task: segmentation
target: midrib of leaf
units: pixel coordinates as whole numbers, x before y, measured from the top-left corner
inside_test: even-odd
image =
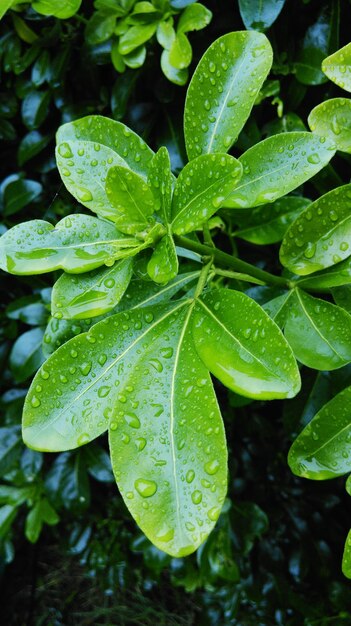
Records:
[[[34,252],[36,250],[47,250],[51,249],[56,250],[66,250],[79,248],[92,246],[109,245],[124,244],[119,247],[136,247],[140,245],[140,241],[133,239],[115,239],[117,240],[97,241],[78,244],[74,244],[65,246],[53,245],[48,245],[40,247],[34,248],[30,251]]]
[[[66,307],[70,307],[75,305],[82,297],[90,291],[91,291],[100,286],[102,282],[106,280],[107,277],[117,269],[121,263],[125,263],[125,260],[121,260],[120,263],[109,268],[107,272],[103,274],[103,276],[93,284],[89,285],[85,290],[81,292],[77,295],[71,300],[69,302],[66,306]]]
[[[98,375],[91,384],[86,387],[67,405],[64,408],[57,416],[48,423],[44,424],[39,430],[42,431],[51,426],[59,419],[63,416],[65,412],[71,408],[79,399],[99,382],[121,359],[125,357],[127,353],[150,332],[158,325],[183,306],[192,300],[181,300],[178,305],[173,308],[162,316],[155,322],[151,325],[128,346],[123,353],[114,359],[110,365],[103,370],[103,372]],[[88,333],[83,333],[79,336],[82,336]]]
[[[298,298],[302,310],[305,315],[314,329],[324,342],[330,347],[331,351],[335,353],[343,362],[347,363],[347,360],[339,354],[335,348],[330,344],[327,338],[325,338],[319,329],[316,325],[306,309],[302,300],[300,294],[298,290],[296,290],[296,294]]]
[[[174,436],[174,407],[175,385],[178,363],[181,349],[185,333],[195,304],[195,300],[193,300],[190,305],[183,326],[179,339],[174,361],[174,366],[172,374],[170,394],[170,432],[171,452],[172,460],[173,478],[175,491],[177,518],[177,522],[180,534],[183,534],[182,526],[180,516],[180,502],[177,476],[175,447]]]
[[[272,371],[266,364],[259,360],[255,354],[254,354],[244,346],[236,336],[232,334],[229,330],[213,313],[204,303],[200,298],[198,301],[203,307],[206,311],[226,333],[248,354],[257,362],[259,363],[269,372],[276,378],[278,378],[286,384],[286,381],[282,378],[277,373]]]
[[[284,301],[283,299],[282,303],[272,319],[275,320],[285,307],[287,303],[290,298],[292,291],[290,290],[285,296]]]
[[[130,310],[140,307],[141,305],[145,306],[145,303],[152,302],[152,300],[158,298],[162,294],[163,294],[184,282],[186,284],[191,281],[189,274],[186,278],[184,277],[172,283],[168,283],[168,285],[158,291],[135,305]],[[200,271],[196,271],[192,273],[194,279],[200,275]]]

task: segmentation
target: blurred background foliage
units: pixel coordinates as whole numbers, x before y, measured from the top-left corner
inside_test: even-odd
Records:
[[[331,374],[305,372],[303,392],[294,401],[267,403],[243,400],[217,384],[230,449],[230,480],[227,503],[214,532],[195,556],[174,560],[153,547],[134,525],[118,493],[112,475],[104,437],[74,452],[41,455],[22,446],[20,427],[22,404],[32,376],[44,359],[41,345],[49,315],[51,276],[19,277],[0,275],[0,359],[2,374],[0,384],[0,543],[1,623],[11,626],[129,625],[206,626],[344,626],[351,625],[350,583],[339,572],[344,538],[349,528],[351,508],[342,480],[314,484],[292,476],[285,458],[293,437],[327,399],[350,382],[350,367]],[[0,197],[0,233],[20,221],[37,218],[54,221],[72,212],[72,199],[61,185],[54,158],[54,135],[60,124],[87,114],[100,113],[125,122],[144,137],[154,149],[167,145],[175,173],[185,162],[181,117],[186,89],[188,67],[176,68],[183,80],[174,80],[175,72],[165,72],[161,57],[171,49],[160,45],[159,24],[167,22],[168,36],[172,39],[169,26],[179,35],[179,20],[192,1],[181,0],[138,3],[128,0],[67,1],[63,3],[38,0],[31,3],[4,2],[9,9],[0,22],[0,135],[2,147]],[[202,0],[207,22],[190,33],[192,54],[181,36],[176,48],[187,52],[191,73],[203,52],[217,37],[229,31],[256,28],[266,32],[274,48],[274,69],[263,87],[254,111],[235,148],[244,151],[254,142],[278,132],[305,129],[307,115],[316,103],[343,93],[320,72],[320,61],[350,39],[351,3],[347,0],[267,0],[263,2]],[[344,153],[302,190],[311,199],[350,179],[350,157]],[[130,27],[149,27],[149,36],[123,59],[118,42]],[[260,247],[260,266],[272,268],[276,247]],[[138,23],[125,21],[137,4],[150,5]],[[240,256],[252,259],[252,244],[240,241]],[[256,288],[253,297],[264,299],[264,289]],[[140,62],[129,62],[136,48]],[[68,5],[68,14],[56,10]]]

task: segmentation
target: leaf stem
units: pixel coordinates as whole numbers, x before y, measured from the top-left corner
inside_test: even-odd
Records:
[[[213,247],[194,241],[182,236],[174,236],[176,244],[182,247],[193,251],[203,256],[213,256],[214,262],[222,266],[231,268],[235,271],[249,275],[256,279],[263,281],[263,283],[271,285],[278,285],[286,287],[289,287],[289,281],[282,277],[276,276],[251,264],[234,257]]]

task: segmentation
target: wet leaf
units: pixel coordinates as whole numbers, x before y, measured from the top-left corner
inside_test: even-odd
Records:
[[[81,273],[94,269],[119,258],[133,254],[133,250],[138,250],[140,242],[122,235],[111,222],[106,222],[90,216],[75,214],[61,220],[55,227],[48,222],[41,220],[34,220],[16,225],[5,233],[0,239],[0,267],[11,273],[24,275],[45,273],[59,268],[74,273]]]
[[[240,182],[229,197],[225,200],[224,206],[232,208],[246,208],[258,206],[265,203],[272,202],[296,188],[319,172],[328,163],[335,153],[334,145],[328,140],[308,132],[288,132],[272,136],[258,143],[244,153],[239,159],[243,167],[243,175]]]
[[[206,27],[210,22],[212,18],[212,13],[205,6],[198,2],[195,4],[187,6],[180,16],[177,27],[177,32],[182,33],[200,30]]]
[[[237,159],[225,154],[212,154],[210,155],[202,155],[196,158],[184,167],[176,181],[172,203],[172,231],[179,235],[190,232],[198,228],[216,212],[230,192],[239,183],[242,173],[242,168]]]
[[[115,222],[117,227],[124,233],[133,234],[139,231],[145,230],[153,220],[150,219],[156,209],[154,196],[150,187],[141,176],[126,168],[117,165],[112,167],[108,170],[105,189],[108,200],[115,210],[116,214]]]
[[[177,276],[178,270],[178,259],[173,239],[171,235],[165,235],[157,244],[148,264],[147,269],[150,278],[155,282],[161,284],[165,284]]]
[[[333,370],[341,367],[351,361],[351,315],[337,306],[296,289],[290,299],[289,313],[284,331],[287,340],[291,346],[297,359],[306,366],[319,370]]]
[[[245,26],[248,30],[253,29],[261,31],[269,28],[274,23],[281,11],[285,3],[285,0],[266,0],[263,2],[260,0],[239,0],[239,8],[241,16]]]
[[[335,98],[326,101],[316,106],[311,112],[308,118],[308,123],[311,130],[319,135],[328,137],[335,145],[338,150],[351,154],[351,100],[344,98]]]
[[[66,318],[75,319],[84,319],[99,316],[111,310],[118,304],[129,284],[132,273],[132,259],[124,259],[107,268],[101,268],[79,276],[65,273],[58,279],[53,288],[51,306],[52,315],[58,319]]]
[[[165,225],[170,221],[171,213],[172,188],[173,178],[171,171],[171,166],[169,154],[166,147],[161,147],[152,159],[149,170],[148,183],[152,189],[153,195],[156,201],[156,207],[160,206],[159,211]]]
[[[245,294],[227,289],[217,289],[207,293],[197,302],[194,316],[193,331],[196,349],[202,359],[211,372],[224,384],[237,393],[251,398],[264,399],[293,397],[300,390],[300,378],[296,362],[290,347],[278,327],[261,307]]]
[[[257,96],[272,64],[272,50],[267,38],[262,34],[255,32],[236,32],[224,35],[215,41],[204,54],[197,67],[188,88],[184,116],[184,129],[187,153],[190,160],[204,153],[217,152],[226,153],[236,140],[239,133],[248,118]]]
[[[322,70],[329,79],[345,90],[351,92],[351,43],[348,44],[335,52],[323,60],[322,65]]]
[[[322,196],[307,207],[290,227],[286,233],[280,249],[280,260],[282,264],[293,272],[300,275],[306,275],[336,264],[350,256],[351,218],[350,212],[351,206],[351,185],[344,185],[333,190]]]
[[[290,468],[296,475],[315,480],[322,480],[336,477],[351,471],[350,443],[351,439],[351,415],[350,411],[351,387],[348,387],[323,406],[299,435],[291,447],[289,453],[288,460]]]

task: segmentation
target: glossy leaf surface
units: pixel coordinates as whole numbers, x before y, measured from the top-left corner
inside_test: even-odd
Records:
[[[18,382],[23,382],[33,375],[43,362],[44,359],[41,347],[43,336],[43,330],[40,328],[32,328],[18,337],[14,344],[10,354],[9,361],[10,367],[15,380]]]
[[[300,290],[295,290],[290,299],[289,313],[284,331],[286,337],[294,352],[297,359],[306,366],[320,370],[333,370],[341,367],[351,361],[351,316],[344,310],[328,302],[312,296]]]
[[[155,211],[155,200],[150,186],[144,181],[142,177],[125,167],[116,166],[109,168],[106,181],[106,191],[107,197],[110,203],[115,209],[117,216],[114,221],[119,229],[123,232],[131,234],[144,230],[150,225],[150,218]]]
[[[133,249],[137,250],[140,243],[119,233],[113,224],[90,216],[75,214],[61,220],[54,228],[52,224],[42,220],[34,220],[17,225],[5,233],[0,240],[0,268],[14,274],[39,274],[59,269],[63,269],[69,272],[78,273],[89,271],[111,261],[133,253]]]
[[[191,334],[190,319],[193,303],[188,303],[159,324],[151,333],[149,343],[145,344],[136,369],[129,369],[119,387],[120,394],[114,409],[114,416],[110,424],[109,436],[112,464],[117,483],[127,506],[138,524],[149,539],[159,548],[176,557],[186,556],[195,550],[204,540],[212,529],[219,516],[226,492],[227,478],[227,457],[224,430],[210,376],[195,351]]]
[[[351,530],[350,530],[347,536],[345,543],[342,562],[342,571],[344,575],[345,576],[350,579],[351,579]]]
[[[143,140],[123,123],[101,116],[95,115],[90,115],[65,124],[60,127],[57,132],[56,137],[57,144],[75,140],[95,142],[103,145],[115,151],[128,165],[132,170],[144,177],[147,176],[149,165],[154,153]]]
[[[351,154],[351,100],[346,98],[335,98],[326,101],[316,106],[311,112],[308,118],[308,122],[310,129],[318,135],[325,136],[335,143],[338,150]]]
[[[317,291],[347,285],[351,283],[351,259],[349,256],[347,259],[323,271],[315,273],[305,278],[300,278],[297,282],[298,286],[311,291]]]
[[[311,204],[305,210],[290,227],[283,240],[280,251],[280,259],[283,265],[296,274],[305,275],[336,264],[349,256],[351,252],[350,246],[351,228],[351,185],[345,185],[329,192]]]
[[[350,408],[351,388],[348,387],[323,406],[308,425],[304,429],[297,438],[290,449],[288,460],[291,469],[297,475],[316,480],[322,480],[335,477],[351,471],[350,443],[351,439],[351,413]]]
[[[285,3],[285,0],[265,0],[265,3],[260,0],[239,0],[239,8],[241,16],[245,26],[247,29],[264,30],[268,29],[274,22],[280,13]]]
[[[129,284],[132,273],[132,259],[125,259],[116,263],[111,267],[100,268],[92,272],[80,276],[64,273],[53,286],[51,309],[52,315],[57,318],[85,319],[101,315],[111,310],[118,304]]]
[[[346,45],[323,60],[322,65],[322,70],[330,80],[337,84],[338,86],[347,91],[351,92],[351,42]]]
[[[157,244],[149,262],[147,268],[148,273],[154,282],[161,284],[167,283],[177,275],[178,271],[178,259],[173,239],[171,235],[165,235]]]
[[[245,211],[245,217],[243,217],[241,227],[235,232],[236,236],[247,241],[260,245],[266,245],[279,242],[284,236],[287,229],[295,220],[306,207],[310,204],[310,200],[306,198],[295,196],[288,196],[277,200],[273,203],[255,209],[249,213]]]
[[[224,207],[239,208],[248,208],[271,202],[288,193],[319,172],[330,160],[335,152],[334,145],[328,140],[307,132],[288,132],[272,136],[258,143],[244,153],[239,159],[243,167],[243,177],[233,192],[224,203]]]
[[[226,289],[212,290],[198,300],[194,316],[193,331],[196,349],[209,370],[224,384],[237,393],[256,399],[267,399],[293,397],[300,390],[300,378],[296,362],[290,347],[278,327],[258,304],[243,293]]]
[[[270,69],[272,62],[272,49],[266,37],[260,33],[244,31],[226,34],[215,41],[204,54],[197,67],[188,88],[184,116],[184,129],[187,153],[190,160],[204,153],[227,152],[236,139],[248,117],[261,87]]]
[[[109,201],[105,191],[105,185],[108,169],[113,166],[127,164],[114,151],[104,145],[88,141],[67,141],[58,145],[56,152],[57,165],[63,182],[70,193],[82,204],[102,217],[116,221],[116,211]]]
[[[236,186],[242,175],[242,167],[238,160],[226,154],[200,155],[185,166],[176,181],[172,203],[172,231],[179,235],[190,232],[199,227],[215,213],[233,188]]]
[[[149,170],[148,181],[155,199],[155,207],[160,211],[160,215],[165,225],[170,221],[173,178],[171,171],[171,166],[169,154],[167,148],[161,147],[152,159]]]

